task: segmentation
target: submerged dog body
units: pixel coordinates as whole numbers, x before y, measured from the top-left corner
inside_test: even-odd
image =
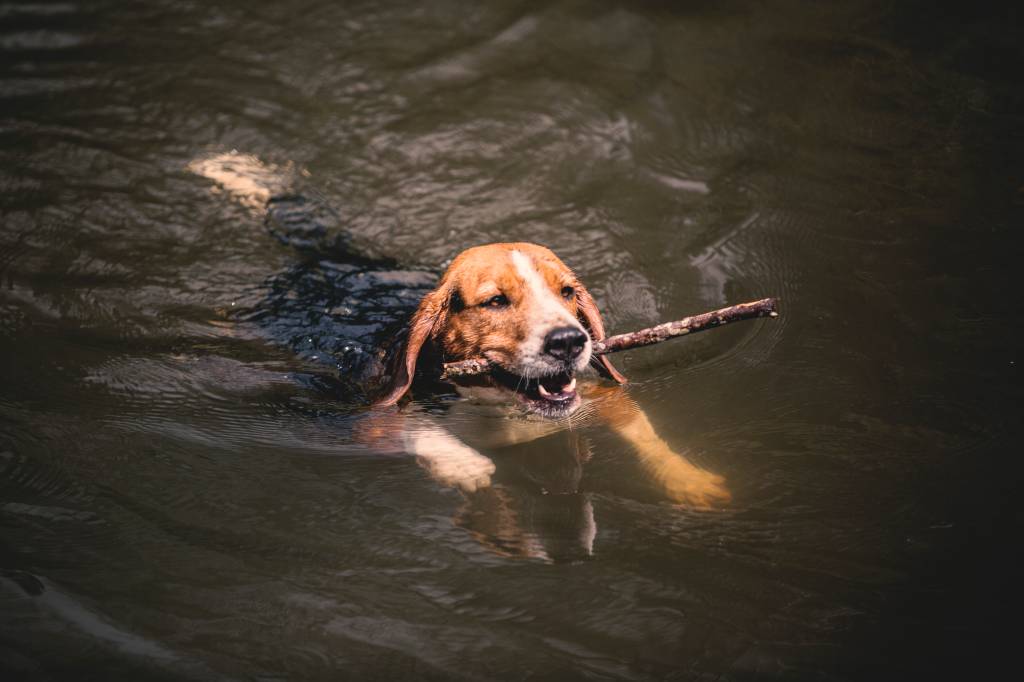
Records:
[[[333,234],[327,224],[337,217],[319,203],[288,192],[287,173],[246,155],[226,154],[195,161],[189,169],[212,180],[247,207],[265,213],[272,234],[305,254],[303,263],[271,279],[268,304],[249,314],[305,358],[322,362],[324,354],[333,358],[345,385],[360,384],[377,397],[362,423],[357,437],[382,450],[413,453],[437,481],[471,492],[487,488],[493,502],[503,496],[489,485],[496,466],[480,451],[528,442],[568,428],[605,424],[626,441],[645,470],[672,501],[705,508],[730,499],[722,477],[697,467],[658,436],[644,412],[619,385],[603,385],[583,373],[589,367],[620,385],[627,381],[604,356],[592,356],[592,343],[605,337],[604,325],[594,299],[575,274],[550,249],[531,243],[498,243],[466,249],[455,258],[432,290],[430,269],[399,269],[387,259],[352,251],[344,234]],[[447,402],[447,418],[431,414],[420,403],[389,410],[408,394],[418,376],[436,384],[443,361],[487,357],[497,368],[489,374],[455,381],[461,400]],[[416,303],[409,294],[426,290],[411,316],[404,341],[388,344],[386,329]],[[326,330],[317,338],[337,340],[336,347],[308,346],[310,325]],[[335,310],[356,311],[364,307],[371,313],[361,318],[335,317]],[[580,455],[573,460],[580,466],[589,456]],[[345,291],[333,291],[330,284],[338,282]],[[339,324],[351,334],[335,333]],[[375,346],[388,346],[377,354]]]

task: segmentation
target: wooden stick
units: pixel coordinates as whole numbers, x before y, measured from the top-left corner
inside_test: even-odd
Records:
[[[658,343],[673,338],[714,328],[736,321],[765,317],[778,317],[776,298],[766,298],[760,300],[731,306],[628,333],[612,336],[600,341],[594,341],[592,352],[596,355],[619,352]],[[484,373],[491,369],[491,362],[485,359],[472,359],[464,361],[445,363],[441,378],[448,379]]]

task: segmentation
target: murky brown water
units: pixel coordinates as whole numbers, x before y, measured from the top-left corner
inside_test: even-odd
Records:
[[[990,672],[1009,656],[1014,632],[997,624],[1015,610],[1013,547],[1019,530],[1019,270],[1024,188],[1020,12],[982,5],[943,10],[929,4],[781,2],[337,3],[0,3],[0,667],[10,679],[914,679],[944,671]],[[353,443],[352,425],[363,410],[331,381],[333,366],[358,363],[360,350],[431,283],[433,269],[466,246],[494,240],[537,240],[564,256],[596,293],[612,332],[767,295],[783,297],[784,315],[632,353],[619,360],[635,397],[668,442],[727,479],[734,501],[716,514],[670,506],[619,440],[597,427],[586,432],[592,459],[579,470],[564,436],[496,452],[496,488],[516,510],[532,559],[501,535],[495,497],[466,498],[433,482],[409,457],[378,456]],[[267,234],[261,210],[230,197],[189,165],[233,150],[257,159],[270,174],[329,209],[328,228],[419,272],[381,274],[312,261]],[[579,476],[580,494],[554,494],[563,476]]]

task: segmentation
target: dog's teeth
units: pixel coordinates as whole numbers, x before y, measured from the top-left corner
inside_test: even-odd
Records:
[[[576,379],[577,378],[573,377],[569,384],[563,390],[563,392],[572,392],[576,387]]]
[[[550,397],[550,392],[546,390],[542,383],[538,383],[538,387],[540,395],[544,397]]]

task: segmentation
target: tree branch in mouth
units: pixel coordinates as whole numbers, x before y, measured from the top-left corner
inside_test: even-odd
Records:
[[[749,319],[778,316],[776,298],[766,298],[759,300],[735,305],[624,334],[615,335],[593,343],[593,354],[598,355],[623,351],[658,343],[677,337],[719,327],[732,322]],[[445,363],[441,377],[443,380],[476,375],[490,371],[494,366],[488,359],[478,358],[455,362]]]

